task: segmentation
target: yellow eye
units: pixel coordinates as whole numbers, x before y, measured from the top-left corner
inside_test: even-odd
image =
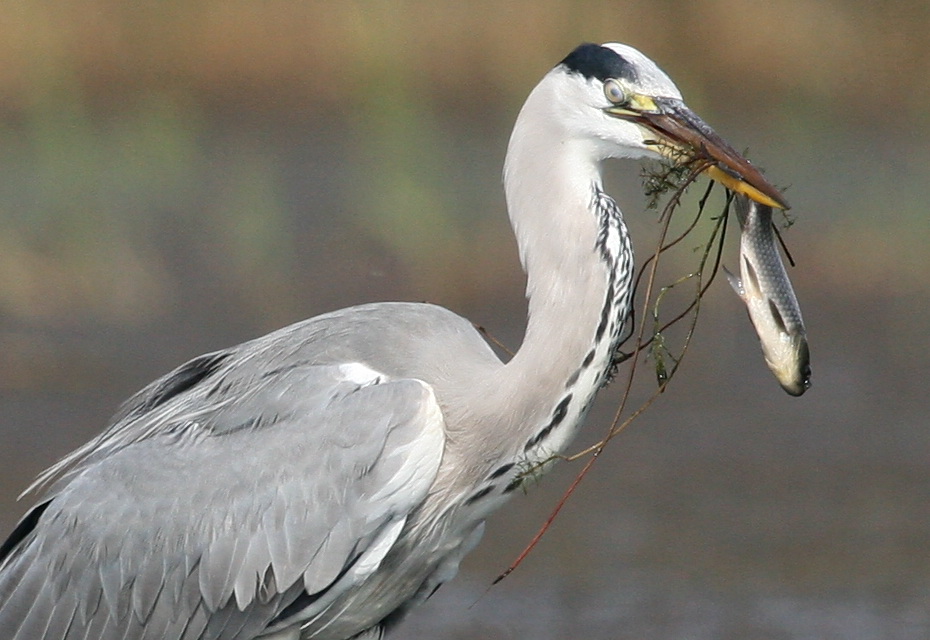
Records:
[[[604,84],[604,92],[606,97],[612,104],[619,105],[627,103],[629,99],[629,95],[626,89],[615,79],[607,79]]]

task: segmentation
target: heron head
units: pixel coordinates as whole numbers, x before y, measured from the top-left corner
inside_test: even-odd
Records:
[[[604,157],[663,157],[677,163],[700,162],[709,177],[763,204],[782,209],[790,208],[783,196],[753,165],[722,138],[684,103],[677,87],[654,62],[632,47],[616,43],[601,44],[581,44],[551,71],[562,92],[573,92],[572,98],[560,101],[566,108],[562,116],[572,129],[596,141]],[[592,109],[577,109],[578,103],[588,105]]]

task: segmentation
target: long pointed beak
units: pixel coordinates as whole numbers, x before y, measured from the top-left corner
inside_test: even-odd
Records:
[[[680,100],[671,98],[649,98],[638,96],[636,109],[612,107],[605,110],[608,114],[635,122],[659,136],[654,145],[657,152],[676,161],[701,159],[711,164],[705,171],[710,178],[720,182],[735,192],[741,193],[762,204],[781,209],[790,209],[783,195],[757,169]]]

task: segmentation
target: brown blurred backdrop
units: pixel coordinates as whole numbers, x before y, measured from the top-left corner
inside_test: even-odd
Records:
[[[28,505],[14,498],[39,471],[99,431],[122,398],[184,360],[339,306],[380,299],[428,300],[449,306],[517,345],[523,321],[522,279],[504,209],[499,175],[509,129],[522,100],[541,76],[579,42],[616,40],[637,46],[669,72],[692,107],[788,190],[796,223],[785,235],[799,267],[790,271],[808,324],[815,386],[800,400],[784,395],[767,371],[741,304],[721,278],[712,288],[683,368],[659,403],[615,441],[526,565],[484,596],[485,588],[532,536],[579,467],[566,464],[500,514],[460,575],[394,635],[399,638],[930,638],[930,446],[927,381],[930,226],[925,204],[930,175],[930,6],[923,2],[776,0],[763,5],[726,0],[625,2],[552,0],[499,3],[162,1],[0,2],[0,527],[5,535]],[[658,232],[656,212],[646,212],[635,165],[618,163],[608,168],[608,184],[626,213],[640,257],[649,254]],[[620,390],[611,386],[578,445],[595,440],[609,420]]]

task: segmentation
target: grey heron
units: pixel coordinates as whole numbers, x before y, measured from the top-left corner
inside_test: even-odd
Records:
[[[767,205],[785,206],[777,189],[685,105],[676,86],[656,64],[630,46],[581,44],[541,79],[522,107],[510,138],[504,170],[506,201],[527,278],[528,322],[523,344],[508,362],[501,361],[467,319],[425,302],[365,304],[317,316],[234,347],[197,357],[145,387],[124,404],[105,431],[41,475],[48,489],[0,548],[0,632],[5,640],[203,640],[376,638],[456,573],[460,561],[481,538],[485,520],[523,483],[523,471],[562,450],[576,432],[608,374],[631,308],[632,248],[620,209],[602,186],[600,164],[606,158],[705,157],[710,176]]]

